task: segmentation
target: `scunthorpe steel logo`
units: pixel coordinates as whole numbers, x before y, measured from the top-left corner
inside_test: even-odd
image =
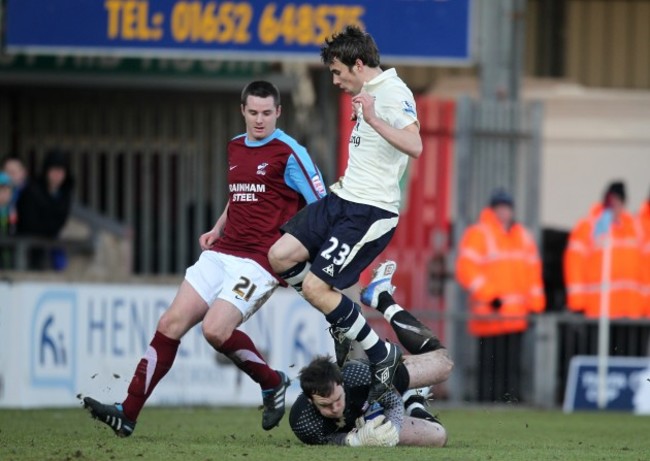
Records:
[[[69,388],[73,393],[75,387],[76,365],[75,357],[76,343],[77,296],[75,290],[51,290],[43,293],[41,297],[37,300],[32,321],[30,344],[32,348],[30,356],[30,379],[32,386],[49,388],[58,387]]]

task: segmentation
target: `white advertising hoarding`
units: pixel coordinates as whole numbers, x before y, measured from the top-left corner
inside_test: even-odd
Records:
[[[80,396],[88,395],[106,402],[122,401],[135,368],[152,338],[157,321],[175,295],[176,286],[152,286],[81,284],[16,283],[0,285],[0,333],[2,337],[0,352],[0,407],[54,407],[78,405]],[[216,351],[204,340],[199,324],[183,338],[173,367],[158,386],[149,400],[150,404],[167,404],[259,405],[261,401],[259,386],[222,356],[218,360]],[[248,333],[272,367],[284,370],[292,379],[314,355],[334,352],[324,316],[289,289],[279,289],[261,310],[240,328]],[[287,394],[287,400],[291,403],[300,392],[296,379]]]

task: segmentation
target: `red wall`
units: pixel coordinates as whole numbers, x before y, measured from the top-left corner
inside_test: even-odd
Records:
[[[390,245],[362,277],[362,284],[369,280],[371,268],[378,262],[385,259],[394,259],[399,265],[393,281],[397,288],[395,299],[404,308],[414,311],[444,311],[443,296],[431,294],[429,279],[429,265],[436,255],[446,255],[449,246],[451,174],[455,112],[455,101],[437,99],[430,96],[421,96],[416,98],[417,109],[423,143],[423,153],[419,159],[411,161],[407,172],[409,176],[405,208],[401,210],[399,224]],[[343,175],[347,162],[349,134],[355,124],[350,120],[351,108],[350,96],[343,94],[340,99],[339,118],[340,137],[339,142],[339,175]],[[389,326],[382,319],[375,319],[371,322],[381,336],[394,337]],[[426,323],[442,336],[442,324],[427,319]]]

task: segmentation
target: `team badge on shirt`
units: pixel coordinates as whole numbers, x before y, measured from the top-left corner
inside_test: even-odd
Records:
[[[402,110],[407,114],[414,116],[412,117],[417,117],[415,109],[413,105],[410,101],[402,101],[402,106],[403,106]]]

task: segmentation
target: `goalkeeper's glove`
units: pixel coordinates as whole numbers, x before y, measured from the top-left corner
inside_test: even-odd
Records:
[[[386,420],[384,415],[381,415],[365,422],[362,417],[357,422],[357,428],[349,432],[345,439],[346,445],[355,447],[362,446],[376,446],[391,447],[397,445],[399,438],[399,433],[397,429],[391,422]]]

